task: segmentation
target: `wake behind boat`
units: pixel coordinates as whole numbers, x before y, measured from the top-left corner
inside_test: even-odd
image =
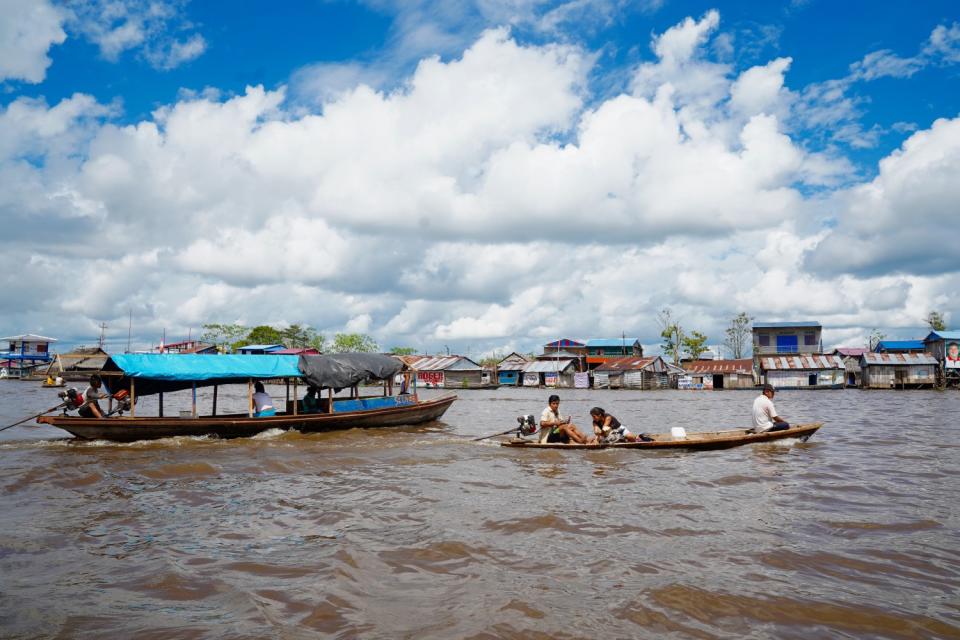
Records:
[[[213,435],[224,438],[248,437],[269,429],[295,429],[302,432],[316,432],[355,428],[370,428],[419,424],[439,419],[458,397],[454,394],[421,401],[416,392],[416,378],[399,360],[380,354],[343,354],[310,356],[260,355],[126,354],[111,356],[101,374],[112,397],[121,395],[130,402],[130,415],[99,418],[87,418],[66,414],[40,417],[37,421],[65,430],[80,438],[131,441],[181,436]],[[288,398],[286,409],[270,416],[254,417],[252,408],[245,414],[217,415],[217,389],[223,384],[245,384],[252,399],[254,381],[281,380],[294,390],[292,403]],[[193,390],[193,408],[187,417],[167,417],[163,415],[163,394],[186,389]],[[303,383],[321,390],[317,412],[304,413],[297,390]],[[159,416],[136,416],[137,397],[159,394]],[[214,386],[212,409],[210,415],[197,415],[196,387]],[[370,379],[383,380],[383,395],[361,397],[358,390],[359,383]],[[404,374],[399,394],[392,395],[393,379],[399,373]],[[350,399],[335,399],[334,391],[351,388]]]
[[[740,429],[705,432],[687,433],[685,437],[677,438],[671,433],[644,433],[649,441],[586,444],[543,443],[519,437],[500,442],[501,446],[534,449],[588,449],[592,450],[605,449],[677,449],[706,450],[730,448],[742,445],[789,439],[797,439],[801,442],[806,442],[824,423],[812,423],[793,427],[783,430],[754,433],[749,429]]]

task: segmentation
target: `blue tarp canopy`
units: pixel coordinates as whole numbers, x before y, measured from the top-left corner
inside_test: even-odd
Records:
[[[193,354],[118,354],[110,357],[103,368],[104,373],[121,372],[124,377],[104,376],[104,381],[112,393],[122,388],[129,389],[131,379],[136,379],[136,395],[147,395],[190,388],[195,384],[199,387],[219,384],[244,382],[250,379],[301,378],[302,374],[298,366],[298,355],[215,355]]]

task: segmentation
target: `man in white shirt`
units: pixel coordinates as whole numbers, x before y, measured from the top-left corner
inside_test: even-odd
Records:
[[[769,384],[765,384],[761,395],[755,399],[752,409],[753,421],[753,432],[756,433],[789,429],[789,424],[776,414],[776,410],[772,401],[775,394],[775,390],[773,386]]]
[[[590,444],[597,442],[595,437],[588,438],[573,425],[569,416],[562,417],[559,412],[560,397],[554,394],[549,397],[547,406],[542,413],[540,423],[540,430],[539,443]]]

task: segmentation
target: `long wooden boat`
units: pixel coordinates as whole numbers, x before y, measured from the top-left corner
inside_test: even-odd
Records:
[[[88,418],[65,414],[38,417],[38,422],[62,429],[80,438],[127,442],[171,437],[212,435],[223,438],[249,437],[269,429],[296,430],[303,432],[320,432],[356,428],[372,428],[419,424],[439,419],[457,398],[454,393],[421,401],[414,386],[411,390],[404,384],[399,395],[391,395],[393,376],[402,370],[403,364],[396,359],[376,354],[341,354],[330,356],[236,356],[163,354],[125,354],[111,357],[101,374],[110,393],[124,398],[131,403],[130,414],[100,418]],[[253,380],[294,381],[294,400],[282,411],[270,416],[256,417],[251,414],[216,414],[217,388],[223,384],[245,384],[252,397]],[[163,417],[163,393],[185,389],[194,390],[194,405],[186,417]],[[327,390],[327,397],[319,399],[321,411],[304,414],[296,398],[298,382]],[[211,415],[197,415],[195,388],[213,385],[213,408]],[[159,394],[159,416],[136,416],[136,403],[139,396]],[[384,379],[384,396],[359,397],[358,383],[371,378]],[[334,397],[334,390],[352,389],[350,399]],[[405,383],[416,377],[405,372]]]
[[[646,449],[650,450],[669,449],[709,450],[730,448],[743,445],[789,439],[796,439],[805,443],[816,431],[822,427],[824,423],[812,423],[803,425],[797,425],[785,430],[759,433],[753,433],[747,429],[740,429],[719,431],[687,433],[686,438],[676,439],[669,433],[644,434],[652,441],[630,442],[620,442],[609,444],[573,444],[549,443],[541,444],[535,440],[516,438],[500,442],[501,446],[534,449],[575,449],[579,450],[618,449]]]

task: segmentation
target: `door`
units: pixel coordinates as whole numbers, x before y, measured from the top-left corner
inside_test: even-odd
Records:
[[[799,353],[798,342],[798,335],[777,335],[777,353]]]
[[[818,382],[818,375],[815,373],[811,373],[810,375],[809,373],[808,384],[812,387],[817,386]]]
[[[713,374],[713,389],[715,390],[724,388],[724,378],[723,374]]]

